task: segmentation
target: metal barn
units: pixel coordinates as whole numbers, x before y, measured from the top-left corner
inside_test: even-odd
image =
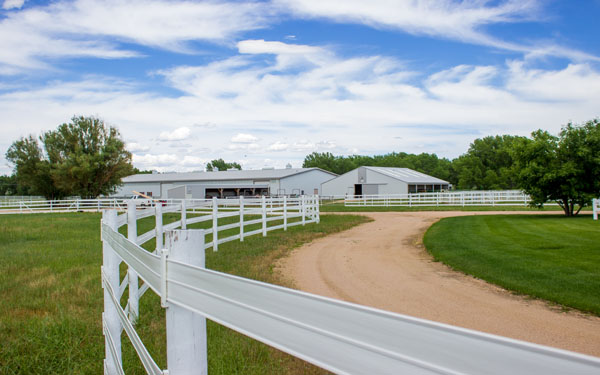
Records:
[[[445,191],[449,189],[449,182],[407,168],[375,167],[364,166],[348,172],[321,184],[321,195],[326,196],[359,195],[375,195],[398,194]]]
[[[288,168],[284,169],[236,170],[205,172],[148,174],[138,174],[122,178],[123,186],[116,192],[115,196],[130,196],[135,191],[157,198],[168,199],[198,199],[215,197],[224,198],[232,196],[249,196],[264,195],[279,196],[286,195],[290,196],[320,194],[320,187],[322,183],[337,176],[336,174],[317,168]]]

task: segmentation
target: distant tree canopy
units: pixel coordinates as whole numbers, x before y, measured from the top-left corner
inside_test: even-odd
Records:
[[[318,167],[338,174],[342,174],[362,166],[405,167],[448,181],[455,187],[461,190],[479,190],[522,189],[532,197],[532,204],[540,206],[549,201],[557,201],[568,216],[576,215],[582,207],[590,202],[592,198],[600,196],[600,119],[594,119],[581,125],[567,124],[557,137],[541,130],[533,132],[531,138],[507,135],[490,136],[475,140],[470,146],[466,153],[451,161],[432,154],[423,153],[419,155],[395,152],[383,155],[367,156],[336,156],[328,152],[322,153],[315,152],[305,157],[303,167]]]
[[[17,183],[16,177],[14,174],[9,176],[5,175],[0,176],[0,196],[5,195],[31,195],[27,189]]]
[[[240,170],[242,169],[240,164],[236,162],[233,162],[229,163],[220,158],[220,159],[211,160],[211,162],[207,163],[206,168],[207,171],[226,171],[226,170],[234,168]]]
[[[525,138],[523,137],[505,135],[500,136],[490,136],[480,139],[476,139],[470,146],[467,152],[451,162],[457,178],[457,189],[479,190],[517,189],[519,186],[513,168],[514,162],[511,150],[516,142]]]
[[[515,169],[519,186],[532,197],[532,204],[541,206],[548,201],[557,201],[564,211],[566,216],[576,215],[591,199],[600,195],[600,121],[596,119],[580,125],[570,123],[563,127],[558,137],[551,135],[547,131],[539,130],[532,133],[532,139],[521,139],[513,146],[512,155],[515,161]]]
[[[395,152],[383,155],[367,156],[354,155],[350,156],[335,156],[328,152],[322,153],[314,152],[304,158],[303,168],[317,167],[338,174],[342,174],[362,166],[372,166],[391,167],[408,168],[440,178],[451,182],[455,180],[451,163],[448,159],[443,158],[439,158],[434,154],[423,153],[419,155]]]
[[[39,138],[41,146],[33,135],[13,142],[6,154],[6,159],[14,165],[13,172],[19,186],[26,188],[30,194],[38,194],[50,198],[59,198],[72,195],[88,198],[113,193],[120,184],[122,177],[132,174],[131,155],[125,148],[125,144],[116,128],[106,126],[102,120],[92,117],[74,116],[69,123],[64,123],[55,130],[43,133]]]

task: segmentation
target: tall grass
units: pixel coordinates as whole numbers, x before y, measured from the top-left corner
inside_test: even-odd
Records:
[[[101,251],[99,213],[0,215],[0,325],[0,374],[97,374],[102,372],[102,361],[104,357],[104,339],[102,335],[101,316],[103,305],[100,279]],[[276,260],[289,253],[291,249],[316,238],[347,229],[369,219],[360,216],[323,216],[320,223],[269,232],[266,238],[259,236],[247,237],[243,243],[237,241],[221,244],[218,252],[207,251],[206,263],[209,268],[267,282],[288,286],[285,278],[275,272],[273,266]],[[322,370],[209,321],[208,328],[208,348],[209,368],[210,374],[320,374]],[[137,330],[160,367],[166,368],[165,328],[164,311],[157,296],[150,291],[140,299],[140,315]],[[141,374],[145,373],[124,333],[122,341],[124,367],[127,374]],[[138,233],[154,228],[153,219],[149,218],[139,223]],[[169,214],[164,216],[165,222],[179,219],[177,215]],[[145,245],[149,250],[154,248],[153,241]]]

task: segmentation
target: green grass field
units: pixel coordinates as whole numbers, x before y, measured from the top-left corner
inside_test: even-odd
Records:
[[[570,218],[556,215],[504,215],[500,216],[474,216],[445,218],[434,224],[425,234],[424,243],[428,251],[438,260],[457,270],[467,273],[515,292],[554,302],[558,304],[594,314],[600,316],[600,223],[591,219],[589,215]]]
[[[0,374],[101,374],[104,349],[101,322],[103,303],[100,279],[101,251],[99,213],[0,215],[0,336]],[[236,241],[220,245],[217,254],[208,249],[206,263],[208,268],[276,284],[285,285],[285,280],[273,270],[274,262],[295,247],[319,237],[346,229],[368,220],[362,216],[344,215],[330,215],[321,217],[321,224],[290,227],[287,232],[281,230],[269,232],[267,237],[257,236],[247,237],[243,243]],[[209,368],[210,374],[320,374],[324,371],[209,321],[208,326],[208,348]],[[160,367],[166,367],[165,330],[164,311],[157,296],[149,290],[140,301],[140,315],[137,331]],[[145,373],[125,334],[123,334],[123,361],[126,374],[141,374]],[[150,218],[139,223],[138,233],[144,232],[155,226]],[[164,215],[165,223],[177,219],[176,215]],[[154,240],[144,246],[153,250]]]

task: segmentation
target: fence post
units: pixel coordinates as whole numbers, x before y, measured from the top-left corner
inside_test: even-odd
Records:
[[[155,226],[156,253],[160,255],[160,251],[164,248],[163,237],[163,226],[162,207],[161,203],[157,202],[155,206],[155,217],[156,221]]]
[[[285,194],[283,197],[283,223],[284,231],[287,231],[287,207],[287,197]]]
[[[593,218],[593,220],[598,220],[598,215],[599,203],[600,203],[598,199],[594,198],[592,202]]]
[[[109,337],[105,335],[105,363],[106,375],[118,374],[116,363],[121,363],[121,325],[119,316],[116,307],[113,303],[108,290],[104,290],[104,310],[103,314],[104,322],[107,330],[110,334],[117,358],[113,358],[113,353],[110,347],[111,343]],[[119,269],[120,259],[108,243],[103,241],[103,264],[102,269],[108,280],[107,280],[114,290],[118,291],[120,282]],[[117,210],[105,210],[103,213],[103,222],[111,228],[117,230]]]
[[[139,286],[138,279],[138,275],[136,271],[129,267],[127,275],[128,279],[129,297],[128,301],[129,303],[129,319],[134,325],[139,315],[139,301],[138,290]],[[127,221],[128,233],[127,237],[129,241],[136,243],[137,237],[137,209],[136,202],[130,199],[127,204]]]
[[[213,233],[213,251],[218,251],[218,205],[217,198],[213,196],[212,201],[212,205],[213,225],[212,229]]]
[[[302,195],[301,198],[301,205],[302,221],[302,225],[304,226],[306,222],[306,204],[305,195]]]
[[[316,204],[317,202],[315,209],[315,215],[316,223],[320,223],[320,210],[319,199],[320,199],[318,195],[316,197]]]
[[[78,198],[76,201],[76,210],[78,213],[80,205],[80,203],[79,205],[80,201]]]
[[[186,230],[187,228],[187,209],[186,200],[184,199],[182,199],[181,204],[181,229]]]
[[[203,316],[173,304],[168,304],[166,311],[167,355],[168,375],[207,374],[207,353],[206,320]],[[203,268],[205,267],[205,230],[174,230],[166,232],[166,239],[169,250],[168,259]],[[168,274],[168,261],[167,262],[167,276]]]
[[[266,211],[266,198],[263,194],[261,197],[262,217],[262,234],[264,238],[267,234],[267,230]]]
[[[244,197],[240,195],[239,200],[239,207],[240,213],[239,222],[240,232],[239,234],[240,238],[240,242],[244,242]]]

